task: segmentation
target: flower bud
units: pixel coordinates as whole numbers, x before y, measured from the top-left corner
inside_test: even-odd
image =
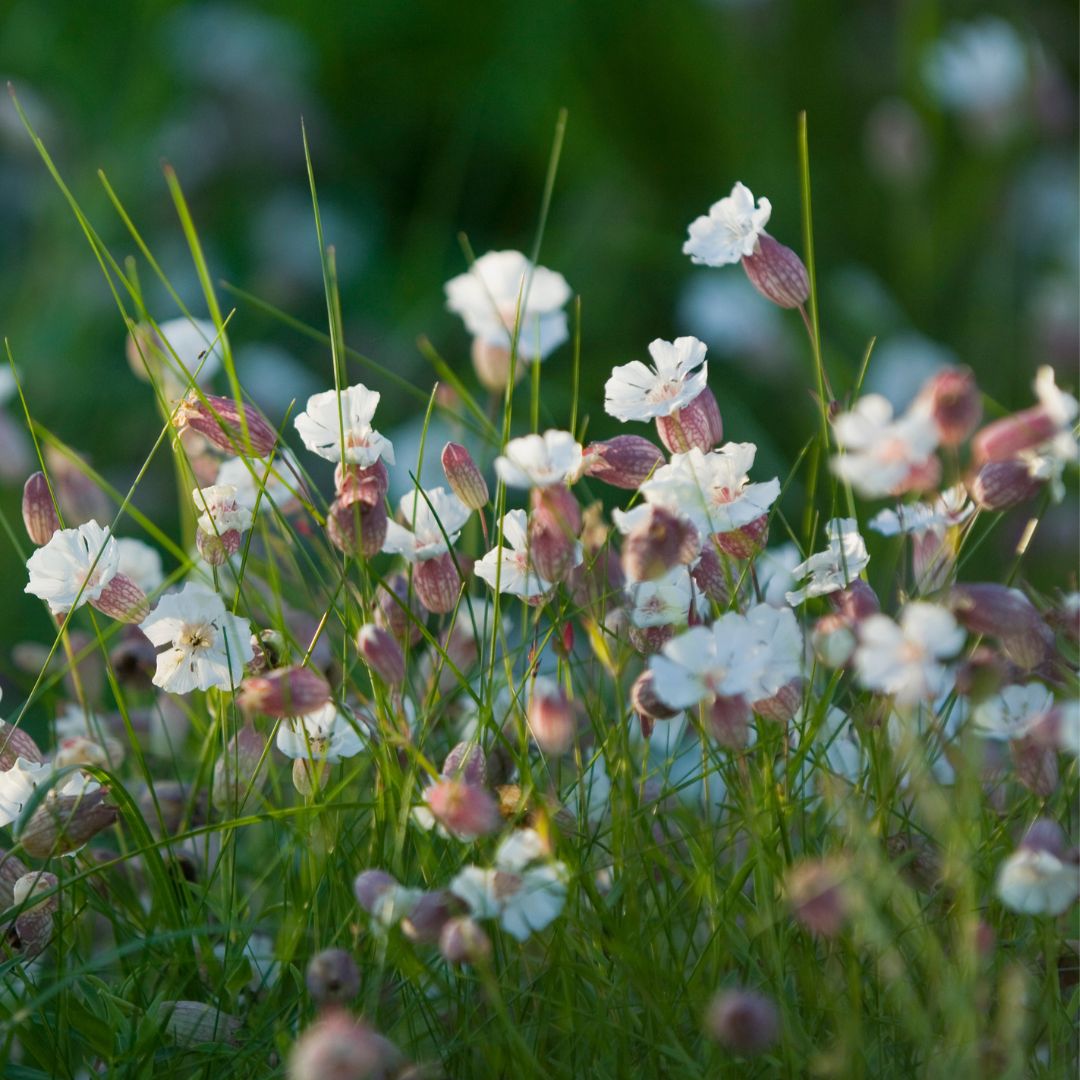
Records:
[[[370,506],[382,503],[389,489],[389,472],[380,458],[372,465],[367,467],[351,464],[344,467],[339,462],[335,468],[335,490],[337,498],[347,505],[353,502],[360,502]]]
[[[252,455],[262,458],[270,457],[278,443],[277,434],[250,403],[243,406],[243,417],[234,399],[212,395],[200,395],[192,390],[177,408],[172,421],[179,430],[190,429],[197,432],[218,448],[232,455]],[[243,437],[245,425],[248,438]]]
[[[936,373],[923,386],[917,400],[927,408],[936,426],[940,444],[951,447],[961,445],[974,431],[982,415],[982,400],[972,371],[966,367],[950,367]]]
[[[59,519],[45,475],[39,471],[31,475],[24,485],[22,500],[22,511],[24,523],[29,537],[35,545],[42,546],[47,543],[55,532],[61,528]]]
[[[993,511],[1006,509],[1033,498],[1044,486],[1045,481],[1032,475],[1028,465],[1018,460],[990,462],[982,466],[968,484],[969,493],[980,509]]]
[[[425,614],[415,595],[410,589],[407,577],[400,572],[388,577],[380,586],[376,594],[375,617],[377,624],[388,630],[399,643],[417,644],[422,638],[421,628],[425,618]]]
[[[365,624],[358,632],[356,641],[358,652],[365,662],[378,677],[391,688],[401,687],[405,678],[405,661],[400,645],[389,631],[373,624]]]
[[[387,532],[388,516],[383,502],[369,503],[359,496],[355,490],[349,495],[335,500],[327,511],[326,526],[328,538],[335,548],[348,555],[355,557],[372,558],[381,551]]]
[[[708,454],[723,438],[722,418],[715,396],[707,386],[690,404],[668,416],[656,417],[657,432],[665,447],[672,453],[684,453],[695,447]]]
[[[809,280],[806,268],[801,259],[793,250],[780,243],[766,233],[759,235],[757,247],[753,253],[742,258],[742,264],[749,279],[759,293],[782,308],[791,309],[799,308],[808,300],[810,293]]]
[[[750,559],[760,553],[766,545],[768,537],[769,521],[768,515],[762,515],[745,525],[726,533],[714,534],[713,541],[718,549],[733,558]]]
[[[376,1077],[390,1075],[382,1067],[384,1060],[384,1043],[373,1029],[361,1021],[355,1020],[345,1009],[333,1008],[326,1012],[300,1036],[289,1054],[287,1077],[292,1080],[372,1080]]]
[[[1021,411],[988,424],[977,433],[972,441],[972,457],[977,464],[1006,461],[1016,458],[1021,451],[1034,448],[1052,439],[1060,429],[1059,419],[1043,406],[1039,405]]]
[[[143,621],[150,613],[150,605],[145,593],[131,578],[123,574],[117,573],[111,579],[96,599],[90,600],[91,606],[119,622],[137,624]]]
[[[160,1003],[161,1012],[166,1018],[164,1028],[166,1034],[180,1045],[187,1047],[205,1043],[221,1043],[238,1044],[237,1035],[241,1025],[238,1019],[210,1005],[200,1002],[180,1000],[165,1000]]]
[[[493,393],[501,393],[505,390],[510,378],[511,359],[509,349],[500,345],[490,344],[480,337],[475,337],[472,344],[471,355],[475,372],[481,385]],[[519,380],[524,373],[525,365],[519,356],[516,364],[515,381]]]
[[[453,747],[443,763],[441,774],[446,779],[459,779],[468,784],[483,787],[487,782],[487,769],[486,754],[478,743],[460,742]]]
[[[24,959],[33,959],[45,949],[53,935],[53,914],[58,906],[58,898],[55,892],[59,883],[57,877],[50,873],[35,870],[24,875],[15,882],[13,889],[12,906],[24,905],[14,921],[14,935],[8,932],[9,942],[19,949]],[[33,898],[44,893],[51,893],[47,898],[33,903]]]
[[[287,718],[307,715],[321,708],[330,700],[331,692],[329,685],[323,676],[309,668],[292,666],[274,670],[265,675],[249,677],[243,681],[237,699],[240,709],[246,714],[260,714],[276,718]]]
[[[839,934],[847,918],[849,906],[843,891],[843,880],[846,874],[846,864],[836,859],[806,860],[791,868],[787,880],[787,893],[794,917],[813,933],[823,937],[834,937]]]
[[[425,893],[419,897],[408,914],[401,921],[401,930],[408,939],[417,944],[433,944],[439,941],[443,928],[451,918],[458,915],[463,909],[462,903],[447,890],[437,890]]]
[[[0,721],[0,772],[5,772],[11,769],[19,757],[36,764],[42,764],[44,757],[33,738],[25,731],[5,721]]]
[[[219,533],[207,532],[199,527],[196,531],[196,546],[200,555],[206,563],[212,566],[222,566],[229,558],[237,553],[241,547],[242,535],[239,530],[234,529]]]
[[[856,578],[845,588],[828,595],[828,599],[837,613],[851,624],[856,624],[862,620],[881,611],[880,602],[876,594],[869,584],[860,578]]]
[[[453,965],[484,963],[491,955],[491,943],[486,933],[472,918],[462,916],[450,919],[443,927],[439,939],[440,952],[449,963]]]
[[[327,949],[315,955],[308,963],[305,975],[305,980],[308,991],[315,1003],[320,1006],[331,1004],[346,1004],[353,1000],[359,991],[360,979],[357,965],[348,953],[340,949]]]
[[[654,676],[652,671],[647,669],[635,681],[631,688],[630,695],[632,705],[637,713],[652,720],[667,720],[679,715],[679,710],[673,709],[666,705],[657,695],[654,688]]]
[[[424,795],[427,806],[437,821],[452,834],[462,840],[470,840],[497,831],[501,823],[498,805],[494,798],[483,788],[454,779],[443,779],[428,787]]]
[[[622,565],[627,578],[632,581],[654,580],[678,565],[686,565],[694,561],[701,548],[700,535],[691,523],[661,507],[649,506],[644,520],[627,535],[622,548]]]
[[[417,597],[423,606],[432,614],[446,614],[453,610],[457,602],[462,583],[461,578],[452,556],[448,551],[431,559],[419,561],[413,568],[413,586]]]
[[[777,1042],[779,1035],[779,1016],[775,1005],[771,999],[755,992],[740,989],[721,992],[710,1003],[705,1018],[705,1029],[709,1037],[740,1056],[749,1056],[766,1051]]]
[[[751,705],[753,713],[764,719],[779,723],[786,723],[793,718],[802,705],[804,682],[801,678],[795,678],[784,685],[773,695],[767,698],[755,700]]]
[[[1032,603],[1019,590],[991,583],[957,585],[950,594],[950,605],[956,618],[970,631],[997,637],[1005,654],[1023,669],[1030,670],[1037,667],[1051,656],[1054,648],[1054,635]]]
[[[86,794],[62,796],[48,796],[31,817],[18,838],[26,852],[33,857],[44,859],[69,853],[78,849],[99,832],[115,823],[118,817],[118,808],[103,802],[108,793],[107,789],[99,788]]]
[[[956,530],[951,529],[942,534],[931,528],[924,533],[912,535],[913,575],[918,593],[925,595],[939,590],[947,584],[952,576],[956,561]]]
[[[631,644],[641,655],[647,656],[659,653],[665,644],[673,638],[675,633],[675,628],[670,625],[665,626],[652,626],[643,628],[630,625],[628,632]]]
[[[664,462],[664,457],[660,449],[647,439],[634,435],[620,435],[605,441],[591,443],[586,447],[583,455],[585,476],[593,477],[618,488],[636,491]]]
[[[400,888],[399,884],[393,876],[379,869],[371,869],[362,872],[354,879],[353,891],[359,905],[367,914],[374,915],[379,909],[382,901],[389,890]]]
[[[556,583],[564,581],[572,570],[577,558],[577,543],[573,536],[559,526],[534,515],[529,522],[529,556],[533,567],[539,577],[549,582]]]
[[[473,510],[482,510],[489,502],[489,490],[485,479],[468,450],[464,446],[448,441],[442,452],[441,460],[445,476],[451,489],[461,502]]]
[[[557,756],[566,753],[573,744],[578,725],[577,716],[563,688],[551,680],[544,678],[535,681],[527,712],[527,723],[530,734],[538,746],[546,755]]]
[[[230,809],[235,805],[237,813],[242,809],[248,795],[260,791],[265,782],[266,772],[258,772],[265,755],[267,740],[254,729],[249,719],[229,741],[222,756],[215,764],[212,786],[212,801],[219,808]]]
[[[706,711],[705,722],[710,734],[721,747],[728,750],[741,750],[749,744],[749,727],[752,717],[750,706],[743,695],[716,697]]]
[[[721,608],[726,608],[730,599],[730,586],[724,563],[711,540],[704,544],[697,564],[691,572],[692,578],[705,597]]]

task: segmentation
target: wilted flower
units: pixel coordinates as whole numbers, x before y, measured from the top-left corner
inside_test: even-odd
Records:
[[[785,598],[790,605],[797,606],[809,598],[826,595],[840,591],[857,579],[869,563],[869,555],[855,519],[831,519],[824,528],[830,545],[826,550],[813,555],[792,569],[791,574],[795,580],[809,576],[809,582],[803,588],[785,593]]]
[[[400,500],[398,513],[405,525],[389,520],[382,550],[401,555],[411,562],[421,562],[446,553],[451,545],[455,543],[472,512],[456,495],[445,491],[441,486],[421,492],[414,490],[405,494]]]
[[[307,449],[328,461],[341,462],[343,446],[345,462],[366,467],[373,466],[380,458],[393,465],[395,459],[392,443],[372,428],[371,423],[381,395],[359,383],[340,391],[332,390],[313,395],[308,400],[306,410],[295,418],[294,424]]]
[[[771,215],[771,202],[765,197],[760,198],[755,209],[753,194],[740,182],[736,182],[730,195],[712,204],[708,216],[699,216],[689,227],[689,239],[683,244],[683,253],[689,255],[694,263],[716,267],[737,263],[745,256],[753,255]]]
[[[605,411],[623,422],[632,420],[645,421],[673,414],[687,407],[707,386],[706,345],[694,337],[681,337],[672,342],[656,339],[648,347],[654,364],[650,367],[638,360],[615,368],[605,386]]]
[[[504,453],[495,460],[495,470],[500,479],[509,486],[522,488],[545,487],[573,482],[582,466],[582,448],[568,431],[548,430],[542,436],[534,434],[511,440],[504,448]]]
[[[62,616],[75,607],[98,599],[117,573],[118,557],[116,542],[107,526],[102,528],[96,521],[89,521],[75,528],[58,530],[28,558],[29,582],[25,588],[26,592],[45,600],[54,615]]]

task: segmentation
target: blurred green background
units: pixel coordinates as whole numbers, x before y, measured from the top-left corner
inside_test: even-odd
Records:
[[[798,315],[776,311],[752,292],[738,269],[696,269],[680,251],[688,223],[740,180],[773,202],[772,234],[801,250],[795,118],[809,111],[817,256],[828,363],[839,391],[848,388],[871,334],[880,339],[869,382],[902,403],[941,361],[970,363],[988,394],[1009,408],[1028,404],[1036,365],[1054,363],[1061,383],[1075,390],[1077,361],[1077,6],[1071,2],[970,3],[707,0],[644,2],[355,3],[57,3],[0,1],[0,64],[75,194],[118,259],[135,251],[95,175],[102,168],[189,305],[206,313],[160,169],[167,159],[184,184],[213,272],[322,327],[325,309],[300,136],[301,115],[308,127],[329,241],[337,245],[348,343],[428,388],[433,377],[415,342],[422,333],[470,380],[467,333],[443,305],[442,283],[465,267],[458,232],[477,250],[531,246],[558,109],[569,108],[567,135],[541,262],[562,272],[583,299],[582,393],[592,436],[616,431],[602,409],[602,387],[612,365],[642,356],[650,339],[692,332],[710,343],[710,375],[730,438],[760,443],[759,475],[784,474],[813,427],[810,363]],[[124,358],[124,328],[88,245],[6,99],[0,102],[0,333],[10,340],[35,416],[125,490],[160,428],[147,386],[132,377]],[[291,400],[331,386],[329,352],[222,293],[243,381],[276,423]],[[3,540],[0,600],[12,638],[46,636],[44,608],[20,593],[26,578],[10,540]],[[1071,497],[1039,530],[1035,566],[1075,566],[1076,505]],[[385,394],[378,425],[404,444],[416,404],[357,370],[357,376]],[[563,425],[571,350],[563,347],[543,367],[545,408]],[[20,538],[17,497],[25,470],[16,445],[6,447],[1,505]],[[167,467],[141,488],[136,504],[167,521],[177,498]],[[141,276],[159,321],[178,313],[142,266]],[[1002,550],[1016,533],[1000,529]]]

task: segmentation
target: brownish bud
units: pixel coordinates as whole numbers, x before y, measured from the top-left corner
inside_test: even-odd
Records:
[[[485,479],[468,450],[464,446],[448,441],[442,452],[441,460],[445,476],[451,489],[461,502],[471,509],[480,510],[486,506],[489,500],[489,490]]]
[[[674,637],[675,629],[672,625],[665,626],[652,626],[643,628],[634,626],[629,626],[628,633],[631,644],[641,655],[648,656],[660,652],[664,645]]]
[[[431,559],[419,561],[414,567],[413,576],[413,586],[417,597],[425,608],[433,614],[446,614],[454,609],[461,589],[461,578],[452,556],[448,551]]]
[[[1028,736],[1010,741],[1010,748],[1017,778],[1023,786],[1041,798],[1047,798],[1056,791],[1059,781],[1059,771],[1056,749],[1046,745],[1036,736]]]
[[[955,585],[949,597],[950,606],[958,621],[970,631],[997,637],[1006,656],[1025,670],[1035,669],[1053,654],[1055,636],[1034,606],[1020,590],[993,583]]]
[[[666,448],[673,453],[684,453],[695,447],[708,454],[723,438],[722,418],[715,396],[707,386],[690,404],[668,416],[656,417],[656,424],[659,437]]]
[[[967,485],[970,495],[980,509],[994,511],[1007,509],[1033,498],[1045,484],[1044,480],[1034,477],[1026,464],[1017,460],[990,462],[982,466]]]
[[[945,446],[959,446],[973,433],[982,415],[982,399],[973,373],[968,367],[951,367],[936,373],[923,385],[918,399],[927,406],[937,429],[940,443]]]
[[[275,670],[265,675],[249,677],[243,681],[237,699],[239,707],[246,714],[261,714],[276,718],[285,718],[305,715],[316,711],[327,703],[331,696],[330,686],[322,675],[308,668],[292,666]]]
[[[972,456],[976,463],[1007,461],[1016,458],[1021,451],[1034,448],[1052,439],[1060,429],[1059,420],[1040,404],[988,424],[977,433],[972,442]]]
[[[377,624],[385,628],[401,643],[417,644],[422,639],[422,630],[425,614],[414,592],[410,591],[408,579],[403,573],[396,573],[389,576],[380,586],[376,594],[375,617]]]
[[[845,588],[827,595],[835,611],[851,624],[856,624],[862,620],[881,611],[880,601],[871,586],[858,577]]]
[[[743,695],[717,697],[707,709],[705,719],[709,732],[718,744],[726,750],[739,750],[745,748],[749,741],[749,728],[752,717],[750,706]]]
[[[439,941],[441,954],[452,965],[484,963],[491,955],[491,943],[485,931],[472,919],[465,915],[447,920],[440,933]]]
[[[259,774],[259,768],[264,759],[267,743],[266,738],[257,732],[248,721],[239,730],[228,743],[222,756],[215,764],[212,787],[212,800],[217,807],[231,809],[235,806],[237,812],[242,809],[249,795],[260,790],[266,780],[266,773]]]
[[[647,439],[634,435],[620,435],[608,440],[589,444],[584,451],[584,475],[596,478],[612,486],[628,490],[637,490],[664,462],[664,456],[660,449]]]
[[[214,445],[229,454],[238,456],[251,455],[262,458],[268,457],[275,451],[278,441],[277,434],[250,403],[243,406],[243,415],[233,399],[214,395],[201,395],[192,390],[177,408],[173,418],[174,425],[180,430],[187,428],[196,431]],[[243,434],[246,425],[247,439]]]
[[[103,802],[108,794],[107,789],[99,788],[88,793],[64,796],[49,795],[32,816],[18,838],[26,852],[33,857],[44,859],[69,853],[78,849],[99,832],[115,823],[119,815],[116,807]]]
[[[799,308],[808,300],[810,292],[807,270],[797,253],[763,232],[759,237],[755,251],[741,260],[747,276],[759,293],[782,308],[789,309]]]
[[[763,550],[767,543],[769,527],[769,515],[762,515],[745,525],[726,533],[714,534],[713,541],[718,549],[733,558],[746,559],[752,558]]]
[[[379,459],[372,465],[367,467],[351,464],[344,467],[339,462],[335,468],[335,489],[337,497],[346,505],[359,501],[370,506],[382,503],[389,489],[389,473],[383,461]]]
[[[752,705],[753,713],[764,719],[779,723],[787,723],[798,711],[802,704],[804,685],[804,680],[796,678],[786,684],[772,696],[754,701]]]
[[[206,563],[212,566],[222,566],[228,559],[239,551],[242,541],[242,535],[240,531],[235,529],[219,533],[206,532],[199,527],[196,531],[196,546],[200,555]]]
[[[348,497],[335,499],[327,512],[326,527],[328,538],[336,549],[350,556],[370,558],[379,553],[385,540],[387,530],[388,516],[382,500],[373,504],[362,499],[354,489]]]
[[[700,535],[691,523],[661,507],[648,506],[644,520],[627,535],[622,548],[622,565],[627,578],[632,581],[646,581],[658,578],[677,565],[687,565],[695,559],[701,548]]]
[[[726,608],[730,598],[730,586],[724,564],[711,539],[702,548],[700,560],[691,572],[692,578],[705,597],[721,608]]]
[[[24,485],[22,500],[22,511],[24,523],[29,537],[35,545],[44,546],[61,526],[45,474],[39,471],[31,475]]]
[[[366,624],[358,630],[356,642],[358,653],[369,667],[388,687],[395,688],[401,686],[405,678],[405,661],[401,648],[394,636],[387,630],[374,624]]]
[[[12,768],[19,757],[36,764],[41,764],[45,759],[32,736],[21,729],[4,721],[0,721],[0,772],[5,772]]]
[[[638,714],[647,717],[652,720],[668,720],[678,715],[680,710],[672,709],[659,699],[653,686],[654,678],[652,670],[645,670],[635,681],[630,690],[631,703]]]
[[[534,685],[527,712],[527,725],[532,738],[544,753],[557,756],[567,752],[573,744],[578,725],[578,719],[573,706],[562,687],[547,679],[538,679]]]

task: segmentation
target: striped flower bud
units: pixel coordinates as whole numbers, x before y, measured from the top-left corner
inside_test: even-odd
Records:
[[[755,700],[751,705],[753,713],[764,719],[784,724],[791,720],[802,706],[804,683],[800,677],[790,681],[780,688],[777,693],[767,698]]]
[[[230,398],[212,395],[200,395],[192,390],[177,408],[172,421],[179,430],[190,429],[197,432],[218,448],[232,455],[252,455],[262,458],[270,457],[277,445],[277,434],[250,403],[243,407],[243,418],[235,401]],[[245,424],[247,435],[245,440],[244,433]]]
[[[968,490],[979,509],[994,511],[1007,509],[1033,498],[1044,487],[1045,481],[1032,475],[1030,468],[1023,461],[1010,460],[985,463],[968,483]]]
[[[266,772],[259,773],[259,768],[264,759],[267,740],[252,727],[249,720],[240,728],[227,745],[223,754],[215,764],[212,786],[212,801],[218,808],[241,810],[248,797],[262,789],[266,778]]]
[[[238,1046],[238,1034],[241,1024],[237,1018],[205,1003],[185,1000],[165,1000],[160,1003],[160,1014],[164,1019],[164,1033],[181,1046],[189,1047],[207,1043],[226,1043]]]
[[[793,309],[801,307],[809,299],[810,289],[807,271],[800,257],[791,249],[780,243],[766,233],[761,232],[755,252],[742,258],[742,264],[749,279],[759,293],[782,308]]]
[[[871,586],[861,578],[856,578],[845,588],[828,595],[829,600],[837,613],[850,623],[854,624],[881,611],[880,601]]]
[[[49,541],[54,533],[61,528],[59,519],[45,475],[39,471],[31,475],[24,485],[22,500],[22,511],[25,527],[32,542],[38,546],[43,546]]]
[[[1044,406],[1039,405],[1021,411],[988,424],[975,435],[972,441],[972,458],[977,463],[1004,461],[1016,458],[1021,451],[1034,448],[1052,439],[1061,429],[1060,419]]]
[[[706,711],[705,721],[709,732],[715,741],[722,747],[729,750],[741,750],[749,744],[749,732],[752,716],[750,705],[742,695],[716,697]]]
[[[442,955],[451,965],[474,964],[483,963],[490,957],[492,949],[490,939],[482,927],[467,915],[449,919],[442,929],[439,938],[439,947]]]
[[[750,990],[736,989],[721,992],[714,997],[707,1010],[704,1025],[709,1037],[740,1056],[751,1056],[765,1052],[775,1045],[779,1037],[780,1023],[778,1011],[772,999]]]
[[[337,497],[347,504],[358,500],[370,506],[382,503],[389,489],[389,474],[384,462],[380,459],[370,466],[349,465],[343,468],[342,464],[338,463],[335,468],[335,489]]]
[[[922,387],[918,400],[927,409],[937,428],[940,444],[946,446],[959,446],[973,433],[982,415],[982,399],[972,371],[966,367],[950,367],[936,373]]]
[[[461,578],[452,556],[448,551],[433,558],[416,563],[413,570],[413,585],[416,596],[424,607],[433,614],[446,614],[454,609],[461,589]]]
[[[39,765],[44,761],[44,757],[33,738],[25,731],[5,721],[0,721],[0,772],[5,772],[12,768],[19,757]]]
[[[573,537],[557,526],[534,517],[529,520],[529,557],[533,568],[538,576],[547,582],[556,583],[566,580],[576,562],[577,554],[577,543]]]
[[[668,720],[678,715],[679,710],[673,709],[663,703],[657,695],[654,688],[654,676],[652,671],[647,668],[635,681],[630,691],[631,702],[636,712],[653,720]]]
[[[622,566],[629,581],[648,581],[660,577],[675,566],[689,564],[697,557],[701,546],[700,536],[692,523],[656,505],[648,507],[645,518],[627,536],[622,547]]]
[[[331,505],[327,513],[326,528],[329,540],[337,550],[354,557],[372,558],[381,551],[387,532],[388,516],[383,501],[371,504],[356,496],[354,492],[347,497],[336,499]]]
[[[637,490],[664,462],[664,456],[660,449],[647,439],[634,435],[620,435],[608,440],[589,444],[584,451],[584,475],[596,478],[612,486],[628,490]]]
[[[408,579],[405,574],[399,572],[391,575],[381,584],[376,594],[375,617],[377,624],[385,628],[401,643],[417,644],[422,639],[422,630],[425,614],[414,593],[410,590]]]
[[[146,594],[131,578],[123,574],[118,573],[113,576],[97,598],[90,601],[91,606],[119,622],[137,624],[142,622],[150,613],[150,605]]]
[[[286,718],[306,715],[319,709],[330,700],[331,692],[329,685],[323,676],[309,668],[291,666],[272,671],[268,674],[250,677],[243,681],[237,699],[239,707],[246,714],[261,714],[275,718]]]
[[[728,532],[714,535],[713,540],[717,548],[731,557],[741,559],[751,559],[761,552],[767,544],[769,525],[769,515],[762,515],[745,525]]]
[[[949,601],[951,609],[959,622],[972,632],[998,638],[1004,653],[1015,663],[1026,670],[1031,670],[1049,658],[1054,649],[1054,635],[1030,600],[1019,590],[994,583],[958,584],[950,594]]]
[[[721,442],[723,435],[722,417],[715,396],[707,386],[688,406],[669,415],[656,417],[657,431],[662,443],[671,453],[684,453],[695,447],[708,454]]]
[[[485,479],[468,450],[464,446],[449,441],[443,449],[441,458],[443,470],[451,490],[469,509],[480,510],[486,506],[489,500],[489,490]]]
[[[220,533],[210,533],[198,528],[196,532],[196,546],[200,555],[206,563],[212,566],[222,566],[231,556],[236,554],[240,549],[242,541],[242,535],[240,531],[235,529]]]
[[[393,635],[387,630],[374,624],[365,624],[358,632],[356,641],[358,652],[365,662],[378,677],[391,688],[401,687],[405,678],[405,662],[401,647]]]
[[[530,735],[544,753],[554,756],[558,756],[567,752],[573,744],[578,725],[577,715],[563,688],[548,678],[536,679],[527,712],[527,723]]]
[[[32,816],[18,838],[24,849],[31,857],[44,859],[69,853],[78,849],[99,832],[113,824],[118,818],[117,808],[104,802],[108,792],[104,787],[84,794],[47,797]]]
[[[20,951],[25,959],[30,959],[40,954],[47,946],[53,935],[53,915],[59,905],[56,890],[59,882],[57,877],[50,873],[35,870],[23,875],[13,885],[12,906],[23,906],[14,921],[14,936],[9,932],[8,941]],[[46,893],[51,895],[35,902],[34,898]]]
[[[455,779],[443,779],[427,788],[424,797],[427,807],[436,820],[453,835],[462,840],[471,840],[497,831],[501,824],[498,804],[486,789]]]
[[[306,968],[305,981],[309,994],[317,1005],[340,1004],[345,1005],[354,999],[359,991],[360,979],[356,963],[348,953],[340,949],[326,949],[312,957]]]
[[[453,747],[443,763],[441,774],[444,778],[459,779],[469,784],[482,787],[487,785],[487,759],[482,747],[478,743],[460,742]]]
[[[693,580],[704,596],[721,608],[726,608],[730,598],[730,589],[729,580],[723,562],[711,541],[704,545],[698,562],[691,572]]]

